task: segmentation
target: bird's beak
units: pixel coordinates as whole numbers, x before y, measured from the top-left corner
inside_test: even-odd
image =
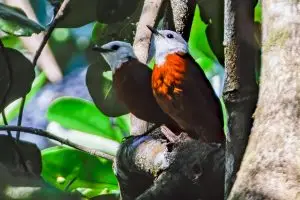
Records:
[[[97,51],[101,53],[106,53],[111,52],[114,50],[108,49],[102,48],[102,47],[98,45],[94,45],[92,48],[93,51]]]
[[[149,30],[155,35],[157,35],[164,36],[158,32],[158,30],[148,25],[146,25]]]

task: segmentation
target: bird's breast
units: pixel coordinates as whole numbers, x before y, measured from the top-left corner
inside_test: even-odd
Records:
[[[152,75],[152,87],[153,91],[156,96],[164,97],[170,100],[172,100],[175,96],[180,95],[182,94],[183,90],[183,85],[187,68],[186,61],[180,55],[174,54],[169,54],[166,58],[164,63],[160,65],[155,65]]]

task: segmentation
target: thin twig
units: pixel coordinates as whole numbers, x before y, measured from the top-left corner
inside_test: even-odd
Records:
[[[71,0],[65,0],[61,5],[57,12],[55,12],[55,16],[48,29],[34,57],[33,62],[33,66],[36,66],[38,58],[39,58],[51,35],[56,26],[59,21],[64,15],[64,11],[70,1]],[[20,126],[21,126],[22,122],[24,107],[26,99],[26,95],[25,94],[22,98],[21,105],[19,113],[18,121],[17,125]],[[20,132],[18,131],[16,135],[17,142],[19,140],[20,136]]]
[[[13,131],[18,131],[28,133],[45,137],[55,140],[63,144],[67,145],[76,149],[87,153],[94,156],[105,158],[105,159],[113,161],[114,160],[114,156],[108,154],[103,152],[100,152],[94,149],[89,148],[85,146],[72,142],[67,139],[62,138],[55,135],[49,132],[39,129],[28,127],[10,126],[0,126],[0,131],[8,131],[6,130]]]
[[[64,0],[60,7],[49,28],[46,33],[42,42],[35,55],[33,60],[33,64],[36,65],[38,59],[41,54],[43,49],[47,43],[52,33],[60,19],[64,16],[64,11],[68,4],[69,4],[70,0]]]
[[[23,117],[23,113],[26,100],[26,96],[25,94],[22,98],[20,107],[18,119],[17,124],[17,126],[21,126]],[[20,138],[20,131],[17,131],[16,136],[16,141],[19,142]]]
[[[8,122],[6,117],[5,110],[3,110],[1,114],[2,114],[3,121],[4,125],[8,125]],[[13,137],[11,131],[7,130],[7,133],[9,137],[13,139]]]

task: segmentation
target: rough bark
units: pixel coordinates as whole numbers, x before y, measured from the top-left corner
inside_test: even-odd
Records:
[[[263,3],[263,37],[262,62],[261,82],[258,105],[255,114],[255,119],[254,124],[247,149],[238,175],[229,199],[241,199],[245,200],[250,199],[297,200],[300,198],[300,172],[299,168],[300,164],[300,91],[300,78],[299,74],[300,70],[300,0],[292,0],[288,1],[284,0],[265,0]]]
[[[225,185],[225,197],[227,197],[234,182],[236,173],[239,168],[241,160],[248,142],[248,138],[252,125],[252,115],[254,111],[257,99],[258,88],[255,79],[255,65],[257,64],[256,59],[258,59],[258,48],[255,44],[254,31],[254,7],[256,3],[256,0],[246,0],[242,1],[236,0],[225,0],[224,33],[225,57],[226,76],[223,96],[228,114],[228,124],[230,139],[226,146],[226,162]]]
[[[122,200],[133,200],[131,199],[144,200],[152,199],[159,200],[163,200],[184,199],[195,200],[199,199],[204,200],[218,200],[223,198],[224,192],[224,150],[222,146],[215,144],[207,144],[194,140],[189,139],[184,135],[176,142],[171,145],[164,139],[158,128],[156,131],[147,136],[135,136],[125,141],[121,146],[118,152],[117,159],[115,163],[115,172],[119,182],[122,196]]]
[[[171,12],[172,12],[173,20],[176,32],[182,34],[183,38],[188,41],[192,24],[196,5],[196,0],[170,0],[171,4],[171,10],[168,11]]]

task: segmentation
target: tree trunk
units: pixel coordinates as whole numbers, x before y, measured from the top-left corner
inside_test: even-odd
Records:
[[[225,198],[227,198],[234,182],[245,150],[248,143],[248,137],[250,133],[253,121],[252,116],[256,105],[258,93],[258,89],[255,78],[255,68],[258,62],[257,63],[259,49],[255,42],[254,33],[254,10],[257,0],[225,0],[224,15],[224,35],[226,76],[223,94],[224,101],[228,112],[228,119],[229,139],[226,145],[226,162],[225,185]]]
[[[254,125],[238,176],[230,194],[230,199],[264,199],[291,200],[300,199],[300,133],[299,129],[300,117],[300,80],[299,76],[300,66],[300,0],[263,0],[263,60],[261,78],[261,82],[258,105],[254,115],[255,117]]]

